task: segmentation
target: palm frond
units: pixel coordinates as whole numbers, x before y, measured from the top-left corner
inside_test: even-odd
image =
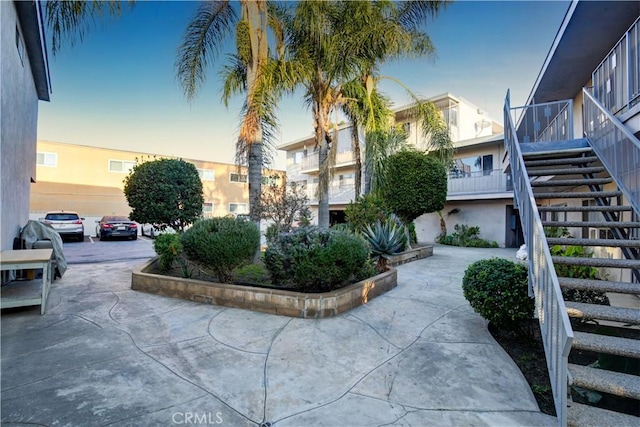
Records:
[[[176,61],[177,77],[187,98],[192,101],[200,87],[206,79],[206,70],[210,63],[214,62],[223,45],[224,41],[230,34],[233,29],[233,24],[236,20],[236,13],[228,1],[216,0],[202,4],[187,27],[183,40],[178,49],[178,57]]]
[[[95,24],[96,17],[102,17],[105,13],[112,17],[119,17],[122,13],[124,5],[132,6],[134,1],[124,2],[116,0],[102,1],[95,0],[89,1],[72,1],[62,0],[60,1],[47,1],[45,7],[46,21],[47,25],[51,32],[52,42],[52,51],[54,55],[59,51],[65,39],[72,45],[78,40],[82,41],[85,33]]]

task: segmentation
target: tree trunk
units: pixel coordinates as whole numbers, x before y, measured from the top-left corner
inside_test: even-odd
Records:
[[[351,137],[352,149],[355,166],[354,200],[360,196],[362,182],[362,169],[361,154],[359,137],[358,132],[358,124],[357,120],[353,120],[351,131]]]
[[[329,148],[325,138],[323,138],[319,148],[319,168],[318,203],[318,227],[328,228],[330,224],[329,217],[329,170],[323,170],[323,166],[327,161]]]

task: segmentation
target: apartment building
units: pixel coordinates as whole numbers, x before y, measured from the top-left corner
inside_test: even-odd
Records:
[[[95,227],[94,220],[106,215],[121,215],[128,216],[131,210],[123,193],[124,179],[137,161],[153,160],[155,158],[168,157],[154,154],[44,141],[37,141],[37,166],[36,183],[31,186],[30,219],[39,219],[45,211],[61,209],[78,212],[85,220],[85,233],[90,234]],[[195,165],[202,180],[204,196],[203,215],[207,217],[246,213],[249,209],[247,171],[244,167],[239,169],[236,165],[203,160],[183,159]],[[264,177],[276,174],[284,177],[284,171],[272,171],[264,170]]]
[[[455,224],[479,226],[483,238],[496,241],[502,246],[520,246],[522,239],[517,213],[513,208],[513,193],[510,186],[509,175],[503,172],[504,147],[501,124],[496,121],[470,101],[449,92],[429,98],[441,112],[449,128],[451,137],[456,147],[454,166],[449,174],[447,203],[442,212],[451,233]],[[337,149],[334,173],[329,192],[330,216],[332,223],[344,222],[344,207],[355,198],[355,163],[351,145],[351,128],[347,125],[339,128],[337,134]],[[279,149],[286,151],[288,180],[306,186],[313,213],[316,217],[318,203],[316,192],[318,180],[318,158],[313,135],[280,145]],[[408,142],[417,147],[426,147],[426,142],[420,131],[420,125],[408,113],[411,105],[395,108],[395,123],[402,126],[408,135]],[[422,215],[415,222],[419,241],[432,242],[440,233],[440,219],[436,213]]]
[[[0,6],[0,104],[0,175],[1,179],[0,202],[2,209],[0,216],[0,250],[12,249],[14,237],[18,236],[20,227],[29,219],[29,197],[30,187],[36,175],[35,155],[36,151],[38,107],[39,101],[49,101],[50,83],[42,16],[40,2],[10,1],[1,1]]]

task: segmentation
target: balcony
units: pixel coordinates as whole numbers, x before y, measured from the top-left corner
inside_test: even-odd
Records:
[[[612,114],[617,115],[623,114],[640,101],[640,18],[638,18],[598,66],[592,74],[593,94]]]
[[[301,164],[301,169],[302,173],[317,172],[319,168],[319,162],[318,153],[316,152],[309,155],[302,157]],[[336,153],[335,168],[338,168],[352,166],[356,163],[353,158],[353,151],[350,150],[347,150]]]
[[[352,201],[355,197],[354,183],[353,180],[347,180],[341,183],[332,183],[329,188],[329,205],[340,204],[347,204]],[[307,184],[307,193],[309,198],[310,204],[318,204],[318,199],[316,193],[318,184]]]
[[[473,172],[463,175],[451,173],[448,180],[448,199],[473,198],[482,198],[486,199],[499,194],[511,197],[513,189],[511,183],[509,174],[505,174],[501,169],[493,169],[495,170]]]

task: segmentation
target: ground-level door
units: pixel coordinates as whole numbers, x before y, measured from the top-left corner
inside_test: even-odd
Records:
[[[525,243],[519,215],[519,211],[515,209],[513,205],[506,205],[506,219],[505,242],[505,247],[519,247]]]
[[[330,210],[329,214],[330,216],[330,226],[337,224],[345,223],[346,221],[345,214],[344,210]]]

